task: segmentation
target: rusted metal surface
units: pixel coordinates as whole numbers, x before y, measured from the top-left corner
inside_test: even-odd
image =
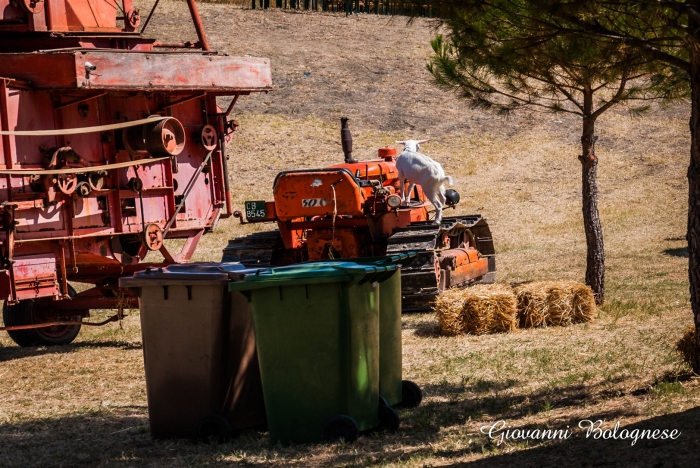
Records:
[[[0,27],[6,30],[21,32],[37,31],[70,32],[78,31],[83,32],[117,33],[129,30],[133,31],[132,27],[125,29],[117,27],[117,13],[133,11],[132,0],[124,0],[120,3],[103,1],[99,2],[88,0],[45,0],[39,2],[0,0]]]
[[[6,76],[30,82],[32,87],[38,89],[133,90],[167,90],[190,91],[203,90],[219,93],[232,93],[271,90],[270,60],[264,58],[219,56],[200,52],[110,51],[83,49],[67,51],[9,54],[0,61],[0,76]],[[87,72],[90,65],[96,69]],[[53,73],[45,73],[48,68]]]
[[[189,261],[203,233],[213,229],[221,217],[230,215],[230,194],[226,182],[225,140],[235,126],[217,104],[218,97],[230,96],[234,104],[240,96],[272,89],[269,59],[248,57],[230,57],[211,52],[194,1],[188,1],[198,39],[173,45],[144,37],[137,32],[142,17],[131,1],[49,0],[21,6],[21,1],[0,0],[0,167],[0,297],[10,306],[29,299],[40,305],[42,322],[87,315],[89,309],[136,307],[136,296],[104,291],[104,285],[116,285],[118,278],[147,267],[142,261],[151,249],[163,253],[162,263]],[[67,301],[70,280],[100,285]],[[170,252],[163,241],[176,238],[186,239],[180,252]],[[69,325],[51,327],[55,332],[72,329]],[[163,46],[182,48],[175,51],[162,50]],[[140,122],[154,115],[158,120]]]
[[[71,321],[58,321],[46,322],[35,324],[24,325],[4,327],[0,327],[0,331],[21,330],[37,329],[71,325],[92,326],[102,326],[113,322],[117,322],[121,317],[117,314],[116,314],[103,321],[99,322]]]
[[[187,0],[188,7],[193,20],[193,22],[199,40],[198,45],[205,51],[211,51],[210,46],[206,37],[206,35],[198,10],[197,6],[194,0]]]

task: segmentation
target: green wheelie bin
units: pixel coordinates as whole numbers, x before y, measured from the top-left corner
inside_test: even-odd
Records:
[[[399,423],[398,414],[390,407],[382,404],[379,393],[379,284],[391,279],[397,271],[397,265],[363,265],[350,262],[317,262],[256,271],[250,275],[242,272],[238,280],[229,283],[229,291],[241,291],[250,300],[270,438],[273,443],[304,443],[339,440],[354,441],[361,431],[380,429],[397,430]]]
[[[422,399],[422,392],[418,385],[411,381],[402,379],[402,370],[401,279],[400,271],[379,284],[379,352],[379,394],[389,406],[396,407],[412,408],[418,406]],[[413,252],[408,252],[382,257],[371,257],[337,260],[338,265],[350,262],[367,265],[375,265],[379,266],[394,265],[402,266],[411,262],[417,255]],[[334,264],[332,260],[325,264]]]

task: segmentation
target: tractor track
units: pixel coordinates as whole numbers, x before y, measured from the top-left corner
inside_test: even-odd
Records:
[[[438,293],[445,287],[440,284],[441,279],[438,258],[439,251],[443,248],[440,237],[444,235],[452,236],[461,234],[468,229],[474,234],[477,249],[487,257],[494,258],[490,262],[490,273],[475,280],[472,284],[493,282],[495,275],[495,258],[493,254],[493,244],[487,222],[479,215],[465,215],[467,216],[445,217],[439,226],[430,222],[416,223],[405,228],[398,229],[388,238],[387,255],[391,255],[411,251],[417,252],[416,258],[409,264],[402,267],[401,279],[402,283],[402,312],[420,312],[432,310]]]
[[[268,266],[272,265],[272,259],[273,255],[282,242],[281,236],[278,230],[257,233],[231,240],[223,251],[222,262],[239,262],[247,266]]]
[[[465,216],[445,217],[439,226],[430,222],[416,223],[408,227],[395,230],[393,234],[387,238],[387,256],[412,251],[416,253],[415,259],[402,267],[402,312],[420,312],[432,310],[438,293],[445,287],[440,285],[441,275],[438,260],[439,253],[443,248],[441,236],[457,236],[470,229],[474,237],[477,250],[484,256],[489,258],[489,273],[469,284],[492,283],[495,277],[495,256],[493,250],[493,243],[488,225],[480,215],[467,215]],[[263,267],[281,264],[274,256],[279,252],[284,251],[284,247],[279,230],[256,233],[229,241],[223,252],[222,262],[239,262],[252,267]]]

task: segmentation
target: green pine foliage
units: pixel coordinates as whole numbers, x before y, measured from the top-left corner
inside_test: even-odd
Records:
[[[581,34],[576,19],[580,16],[591,18],[587,10],[592,2],[576,2],[493,0],[489,1],[457,0],[441,11],[444,24],[449,32],[447,36],[437,35],[431,43],[434,53],[427,67],[440,87],[455,90],[473,106],[479,108],[490,108],[504,115],[527,105],[554,112],[569,112],[594,119],[615,104],[624,103],[632,113],[638,114],[647,110],[651,99],[675,100],[687,94],[687,87],[676,69],[621,41],[608,38],[603,34]],[[561,13],[567,5],[570,9],[566,15]]]

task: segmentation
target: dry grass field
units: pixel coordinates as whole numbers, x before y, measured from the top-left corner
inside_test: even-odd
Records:
[[[644,118],[631,118],[622,108],[607,113],[598,124],[600,209],[606,245],[607,295],[595,322],[564,328],[551,327],[498,335],[444,337],[437,335],[437,321],[430,313],[403,317],[404,375],[424,388],[424,403],[414,410],[402,410],[400,432],[360,438],[354,445],[270,446],[264,433],[248,432],[226,444],[198,444],[186,441],[153,441],[149,435],[138,311],[133,311],[123,323],[82,331],[73,345],[55,348],[18,348],[3,333],[0,337],[0,467],[251,466],[503,466],[627,466],[651,467],[696,466],[700,451],[700,382],[674,352],[674,345],[691,321],[685,252],[689,105],[681,103],[665,108],[657,106]],[[342,161],[338,117],[348,115],[355,140],[355,154],[362,159],[373,157],[377,148],[405,138],[432,138],[422,150],[442,163],[463,197],[458,213],[480,212],[491,221],[498,257],[499,281],[511,283],[533,280],[584,280],[585,244],[581,215],[578,121],[571,117],[538,113],[514,115],[507,120],[469,108],[452,95],[434,89],[425,68],[435,24],[421,18],[409,27],[402,18],[331,15],[242,9],[220,4],[201,4],[200,9],[212,43],[220,52],[270,57],[276,90],[267,95],[242,97],[234,113],[241,126],[232,146],[230,168],[234,203],[271,196],[272,179],[281,170],[321,167]],[[585,420],[605,419],[605,427],[680,429],[678,440],[595,440],[576,425]],[[498,445],[479,430],[501,419],[514,428],[576,429],[571,439],[550,441],[512,440]],[[168,40],[193,39],[184,2],[163,1],[149,31]],[[202,240],[195,260],[217,260],[228,239],[253,230],[228,218]]]

